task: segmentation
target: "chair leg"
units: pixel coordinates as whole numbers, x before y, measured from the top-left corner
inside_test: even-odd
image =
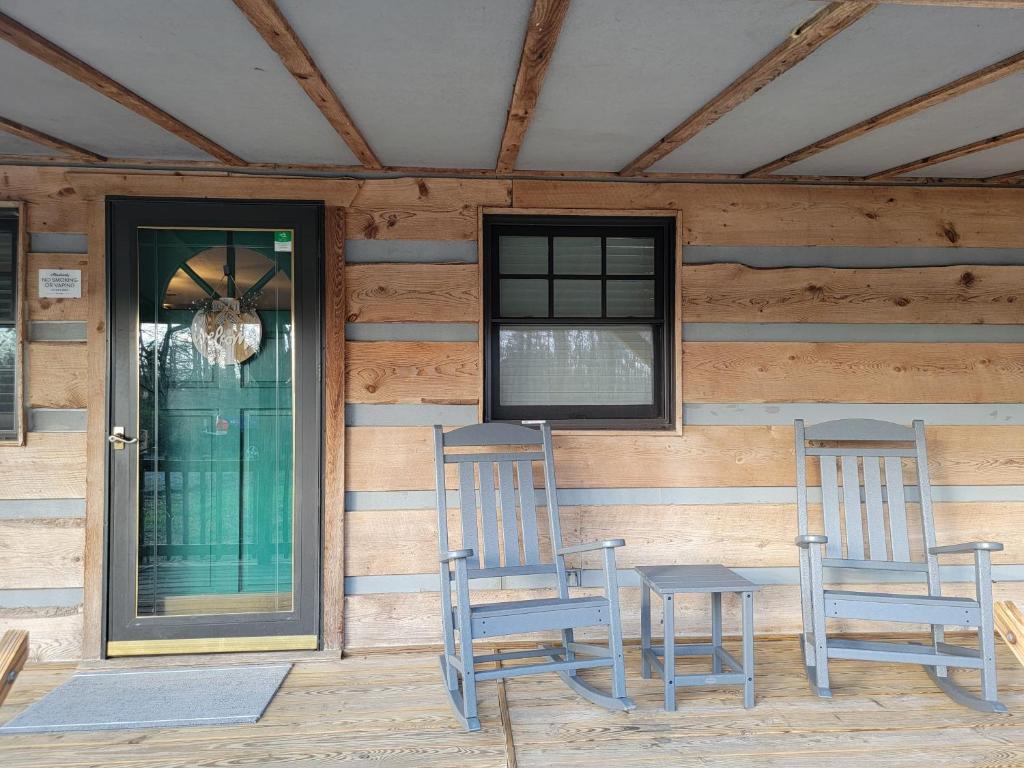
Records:
[[[714,591],[711,595],[711,616],[712,644],[714,648],[721,648],[722,644],[722,594]],[[722,672],[721,658],[717,653],[713,653],[712,658],[712,670],[713,674],[718,674]]]
[[[811,585],[811,605],[814,651],[814,667],[807,667],[812,689],[820,698],[831,698],[831,693],[829,685],[828,659],[823,587],[820,582],[821,566],[821,554],[819,549],[813,547],[810,551],[810,569],[812,577],[815,573],[819,575]]]
[[[574,630],[570,629],[566,629],[561,631],[564,651],[564,659],[567,661],[575,661],[575,653],[573,649],[574,639]],[[576,670],[568,670],[567,673],[571,676],[576,676],[577,672]]]
[[[651,648],[651,591],[646,581],[641,584],[641,670],[643,679],[650,679],[651,675],[651,666],[647,654]]]
[[[936,652],[939,652],[940,645],[944,642],[944,625],[931,625],[931,631],[933,646]],[[935,674],[940,677],[948,677],[948,668],[944,666],[935,667]]]

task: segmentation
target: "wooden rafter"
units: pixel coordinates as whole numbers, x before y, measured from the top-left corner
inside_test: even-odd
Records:
[[[925,110],[1024,70],[1024,51],[1016,54],[873,116],[746,173],[746,177],[764,177],[779,169],[861,136],[876,129],[899,121]]]
[[[983,179],[983,181],[991,183],[1011,183],[1024,181],[1024,169],[1014,171],[994,176]]]
[[[55,150],[62,154],[74,159],[92,162],[102,162],[107,159],[103,156],[71,143],[7,118],[0,116],[0,131],[16,136]]]
[[[871,0],[876,3],[884,4],[935,6],[1007,9],[1024,9],[1024,0]]]
[[[871,180],[892,178],[930,166],[997,147],[1024,139],[1024,127],[1011,131],[964,145],[944,152],[929,156],[872,174],[865,178]]]
[[[534,0],[523,45],[519,66],[496,165],[496,171],[505,172],[514,169],[526,133],[533,116],[547,70],[571,0]]]
[[[382,169],[381,163],[313,59],[311,55],[287,19],[273,0],[234,0],[235,4],[279,57],[284,65],[366,169]]]
[[[246,164],[244,160],[119,83],[5,14],[0,13],[0,38],[106,96],[228,165],[241,166]]]
[[[821,46],[869,12],[873,2],[832,2],[798,27],[784,41],[727,87],[661,139],[634,159],[619,172],[623,176],[637,175],[688,141],[771,82],[802,61]]]

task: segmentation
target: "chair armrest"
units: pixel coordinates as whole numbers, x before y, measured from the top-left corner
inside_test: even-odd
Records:
[[[557,551],[557,555],[565,555],[620,547],[625,545],[624,539],[609,539],[607,540],[599,541],[562,548]]]
[[[929,554],[937,555],[946,554],[954,554],[984,551],[996,552],[1004,549],[1003,544],[998,542],[982,541],[975,541],[952,545],[930,547],[928,550]]]
[[[440,556],[440,563],[449,563],[453,561],[468,559],[474,555],[473,549],[461,549],[459,550],[452,550],[445,553]]]
[[[797,536],[794,541],[797,546],[804,549],[808,549],[811,544],[825,544],[829,541],[827,535],[817,534],[808,534],[806,535]]]

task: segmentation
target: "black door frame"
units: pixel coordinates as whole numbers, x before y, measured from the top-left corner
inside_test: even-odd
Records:
[[[138,355],[136,346],[138,295],[138,248],[136,232],[139,227],[295,229],[293,322],[295,329],[295,380],[293,384],[295,474],[293,480],[295,599],[291,612],[180,616],[136,617],[135,579],[137,572],[138,454],[133,445],[119,452],[108,447],[106,466],[104,625],[103,655],[125,655],[222,650],[282,650],[294,647],[320,647],[322,519],[322,312],[324,205],[318,201],[232,200],[169,198],[107,197],[106,204],[107,233],[108,357],[107,431],[115,424],[125,427],[127,436],[138,435]]]

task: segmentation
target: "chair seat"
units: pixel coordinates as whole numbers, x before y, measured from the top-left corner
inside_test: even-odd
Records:
[[[610,620],[609,603],[605,597],[596,596],[564,599],[552,598],[501,602],[475,605],[470,608],[473,637],[482,637],[607,624]],[[454,611],[453,621],[458,625],[458,612]]]
[[[945,624],[963,626],[977,626],[980,622],[980,609],[977,600],[968,598],[907,594],[877,593],[839,590],[824,590],[825,613],[827,617],[932,624]]]

